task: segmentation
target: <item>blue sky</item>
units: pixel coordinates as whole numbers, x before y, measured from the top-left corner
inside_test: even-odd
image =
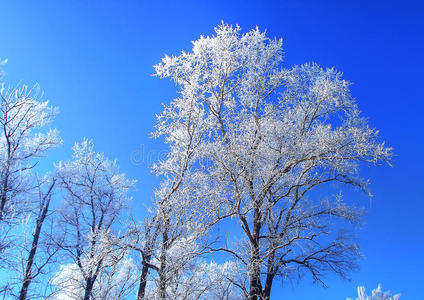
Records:
[[[74,142],[86,137],[93,139],[97,150],[105,152],[107,156],[118,159],[122,168],[129,176],[138,180],[133,206],[140,214],[143,210],[142,203],[148,203],[156,180],[149,172],[148,165],[164,151],[162,142],[149,139],[155,120],[155,113],[161,112],[161,103],[169,101],[176,93],[172,83],[151,76],[154,65],[166,54],[177,54],[183,49],[190,50],[191,42],[202,35],[212,34],[214,26],[223,20],[228,23],[238,24],[246,31],[257,25],[270,36],[283,37],[286,66],[314,61],[325,67],[335,67],[344,73],[344,78],[353,81],[352,92],[365,116],[369,118],[371,126],[380,129],[381,135],[394,150],[394,167],[366,168],[362,175],[371,179],[371,187],[375,196],[371,201],[360,197],[368,211],[359,239],[364,257],[359,271],[352,273],[352,282],[346,282],[333,275],[328,275],[327,290],[315,285],[307,278],[298,285],[275,285],[273,292],[274,299],[324,300],[339,299],[355,295],[356,285],[366,285],[369,290],[381,282],[385,288],[402,293],[402,299],[421,299],[424,280],[424,222],[423,171],[424,163],[422,77],[424,45],[424,5],[416,1],[156,1],[0,1],[0,57],[10,59],[5,68],[8,82],[39,83],[51,104],[60,108],[60,113],[54,125],[61,133],[64,143],[60,148],[52,152],[46,165],[70,157],[70,149]]]

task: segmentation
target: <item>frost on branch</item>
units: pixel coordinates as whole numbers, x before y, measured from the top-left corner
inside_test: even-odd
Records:
[[[283,59],[282,40],[269,38],[257,28],[242,34],[240,27],[221,24],[213,36],[201,37],[193,43],[192,51],[175,56],[166,56],[155,67],[157,77],[172,79],[178,86],[179,97],[172,100],[158,117],[155,136],[163,136],[170,149],[168,158],[156,165],[155,172],[169,178],[169,183],[176,182],[189,174],[196,174],[200,181],[183,180],[187,195],[195,196],[200,191],[205,191],[201,198],[205,215],[219,221],[227,217],[236,222],[244,236],[244,240],[216,247],[215,251],[222,251],[242,264],[250,277],[248,284],[238,287],[252,299],[269,299],[274,277],[284,279],[309,273],[314,280],[325,285],[323,279],[326,272],[331,271],[345,278],[355,265],[359,249],[346,230],[337,231],[333,224],[358,224],[363,211],[342,200],[339,190],[342,186],[352,186],[370,195],[368,181],[359,176],[360,165],[390,163],[391,151],[380,139],[377,130],[369,127],[366,119],[361,116],[355,100],[350,93],[349,84],[335,68],[325,69],[312,62],[286,69],[282,64]],[[327,191],[334,186],[338,189],[327,197],[318,197],[314,190],[324,185]],[[181,166],[187,167],[181,174]]]
[[[43,99],[38,84],[30,88],[24,85],[8,86],[3,80],[4,72],[2,67],[8,60],[0,60],[0,268],[5,267],[9,269],[16,265],[18,249],[24,251],[22,240],[23,235],[19,233],[20,224],[26,218],[34,218],[33,211],[40,208],[34,195],[40,187],[35,170],[38,163],[48,150],[57,146],[61,141],[56,129],[50,128],[50,124],[54,119],[58,110]],[[35,257],[35,249],[29,257],[23,288],[27,289],[29,285],[32,262],[37,260]],[[34,232],[35,237],[33,248],[37,249],[38,237]],[[34,279],[39,272],[32,269]],[[40,230],[43,222],[39,219],[38,225]],[[8,279],[8,285],[12,285],[12,280]],[[0,293],[5,290],[0,287]],[[32,221],[26,224],[34,224]],[[45,266],[41,263],[41,269]]]
[[[136,280],[136,274],[137,268],[132,259],[128,257],[126,257],[116,264],[107,272],[101,272],[94,285],[91,299],[101,300],[106,299],[120,299],[124,300],[128,298],[131,291]],[[52,299],[69,300],[83,299],[85,290],[85,281],[77,265],[73,263],[69,264],[61,265],[59,270],[51,280],[51,283],[57,287],[57,292],[53,294]]]
[[[122,263],[127,250],[124,246],[123,238],[117,230],[117,224],[129,201],[128,191],[134,185],[134,181],[127,179],[125,174],[119,172],[119,168],[116,161],[112,161],[104,157],[102,153],[95,152],[92,141],[84,139],[80,144],[76,143],[73,149],[73,160],[68,162],[60,162],[57,166],[57,176],[63,192],[64,201],[60,219],[62,237],[58,246],[69,259],[72,268],[76,269],[78,273],[76,282],[82,281],[83,299],[89,299],[95,287],[104,290],[112,287],[99,286],[104,278],[116,271],[118,265]],[[56,280],[56,285],[61,286]],[[80,287],[75,286],[75,291]]]
[[[1,182],[0,199],[0,221],[6,221],[13,217],[16,213],[22,209],[21,205],[24,200],[19,198],[23,192],[27,191],[30,187],[28,180],[29,173],[37,164],[40,158],[49,149],[56,146],[61,142],[57,130],[47,128],[57,113],[57,109],[48,105],[48,101],[41,101],[38,95],[38,86],[29,89],[27,86],[6,87],[5,83],[0,82],[0,125],[1,129],[0,140],[0,178]]]
[[[243,298],[240,291],[233,285],[231,281],[236,279],[240,270],[236,263],[229,261],[219,264],[213,261],[209,262],[199,259],[192,260],[177,271],[180,274],[173,274],[172,280],[169,280],[166,289],[166,299],[183,299],[187,300],[208,299],[223,299],[234,300]],[[159,282],[153,279],[148,285],[145,299],[157,299],[158,293],[157,293]]]
[[[7,62],[7,59],[1,59],[0,57],[0,79],[1,81],[4,76],[5,74],[3,67]]]
[[[372,292],[371,296],[369,296],[365,294],[365,287],[361,286],[357,287],[358,296],[355,300],[399,300],[400,298],[400,294],[392,295],[389,291],[385,292],[382,291],[382,286],[380,283],[377,288],[372,290]],[[347,298],[347,300],[354,300],[351,298]]]

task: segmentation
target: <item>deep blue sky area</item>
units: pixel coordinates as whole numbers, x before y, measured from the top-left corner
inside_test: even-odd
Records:
[[[97,150],[119,160],[122,170],[138,181],[133,202],[134,209],[140,216],[144,210],[143,203],[149,203],[156,180],[149,172],[149,165],[163,153],[164,147],[160,140],[152,140],[149,136],[155,122],[155,114],[161,112],[161,104],[175,96],[175,87],[171,82],[151,76],[154,71],[152,65],[158,63],[164,54],[178,54],[182,49],[190,50],[192,41],[203,35],[213,34],[213,28],[223,20],[227,23],[239,24],[245,32],[256,26],[266,31],[270,37],[283,37],[286,66],[314,61],[325,67],[334,67],[344,73],[344,78],[353,82],[352,91],[364,116],[368,117],[371,126],[379,129],[381,136],[394,150],[393,166],[363,169],[363,176],[371,179],[371,187],[375,196],[370,200],[358,197],[368,212],[358,236],[364,257],[360,270],[351,274],[352,281],[345,281],[331,274],[327,278],[327,289],[314,285],[308,276],[298,284],[275,284],[273,299],[303,300],[335,300],[356,296],[356,285],[366,285],[368,290],[382,283],[383,288],[402,293],[402,300],[423,300],[424,270],[424,237],[423,112],[424,5],[418,1],[157,1],[41,1],[0,1],[0,57],[9,59],[5,68],[8,82],[39,83],[51,104],[59,107],[60,113],[53,125],[60,130],[64,143],[60,148],[50,152],[46,167],[56,161],[70,158],[72,144],[84,137],[93,138]]]

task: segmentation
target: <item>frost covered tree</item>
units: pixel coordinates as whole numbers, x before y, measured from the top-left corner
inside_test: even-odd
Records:
[[[162,120],[163,116],[158,116],[158,122],[154,134],[155,138],[166,134],[166,143],[170,145],[168,154],[164,159],[157,162],[153,167],[154,173],[161,178],[160,186],[155,190],[154,207],[152,211],[152,217],[145,225],[143,245],[135,248],[142,254],[143,262],[143,268],[140,280],[140,288],[138,294],[138,300],[146,297],[146,285],[150,270],[155,271],[156,275],[150,276],[155,286],[154,293],[159,300],[171,297],[172,286],[177,286],[179,281],[185,276],[186,266],[192,263],[195,258],[202,254],[205,248],[202,244],[202,238],[206,233],[209,226],[207,222],[207,215],[203,214],[201,198],[209,192],[205,188],[203,173],[196,172],[192,165],[197,161],[199,151],[196,150],[201,140],[204,129],[201,115],[197,115],[197,111],[194,106],[192,111],[183,112],[179,115],[179,119],[174,126],[163,126]]]
[[[130,257],[125,257],[106,271],[100,272],[94,284],[91,296],[92,299],[101,300],[105,299],[124,300],[128,299],[133,292],[136,281],[136,266]],[[59,270],[51,280],[51,284],[58,286],[57,290],[49,299],[71,300],[72,299],[83,299],[85,292],[85,280],[77,264],[73,263],[61,265]]]
[[[7,224],[19,223],[18,216],[27,211],[28,203],[25,194],[35,187],[30,177],[33,170],[47,150],[57,146],[61,141],[55,129],[49,129],[49,125],[57,113],[57,109],[48,105],[48,101],[43,101],[37,85],[31,88],[25,85],[8,86],[2,79],[3,71],[0,70],[0,155],[0,237],[3,247],[7,246],[6,234],[8,230]]]
[[[3,67],[7,62],[7,59],[1,59],[0,57],[0,79],[4,79],[3,78],[5,74]]]
[[[219,264],[212,261],[207,262],[200,256],[204,250],[202,244],[197,243],[197,240],[191,236],[180,235],[170,244],[164,256],[161,252],[162,246],[159,241],[153,249],[150,242],[160,240],[159,237],[154,238],[155,233],[147,232],[142,236],[148,238],[140,241],[136,244],[141,248],[131,247],[137,250],[143,255],[141,264],[142,270],[141,276],[139,279],[139,287],[137,295],[137,299],[160,299],[164,294],[166,299],[194,299],[227,299],[240,299],[240,291],[235,289],[232,283],[240,270],[235,262],[230,261]],[[166,256],[166,267],[163,277],[159,276],[161,269],[161,265],[160,258]],[[150,225],[147,229],[153,229],[151,221],[145,225]],[[157,226],[154,232],[159,233],[160,231]],[[163,290],[160,288],[164,281],[165,285]],[[152,257],[146,258],[147,255]]]
[[[239,271],[234,262],[226,262],[219,264],[213,261],[209,262],[199,259],[195,260],[190,260],[190,264],[185,264],[183,268],[179,270],[180,274],[177,280],[170,280],[166,293],[166,299],[173,300],[234,300],[243,298],[238,289],[228,280],[234,278],[237,271]],[[155,281],[150,281],[146,291],[146,299],[157,299],[157,286]]]
[[[48,285],[46,284],[56,257],[57,249],[51,241],[50,237],[54,226],[54,211],[51,207],[55,183],[55,179],[48,175],[40,179],[36,178],[32,181],[36,186],[29,192],[25,193],[27,209],[27,214],[21,217],[20,222],[14,225],[10,235],[11,244],[4,254],[7,258],[7,264],[2,271],[8,276],[2,277],[2,281],[7,282],[7,289],[0,293],[3,297],[19,299],[45,299],[49,293]]]
[[[20,84],[13,86],[8,85],[3,79],[4,73],[2,67],[7,61],[0,61],[0,169],[0,267],[7,269],[7,276],[8,288],[1,289],[0,293],[6,292],[24,300],[29,291],[30,283],[45,272],[54,252],[44,242],[44,236],[43,225],[48,217],[48,213],[53,185],[46,184],[45,179],[39,181],[36,167],[47,151],[61,143],[57,130],[49,128],[57,113],[57,108],[49,106],[48,102],[42,99],[42,94],[38,85],[30,87]],[[31,294],[34,299],[36,294]]]
[[[4,221],[16,214],[18,209],[14,206],[19,205],[19,196],[31,187],[26,180],[27,173],[36,166],[39,159],[47,150],[58,145],[60,141],[56,130],[43,130],[55,118],[58,109],[49,106],[47,101],[40,101],[37,97],[37,87],[29,88],[26,86],[10,87],[6,88],[3,82],[0,90],[1,104],[0,111],[1,109],[0,124],[2,133],[0,137],[0,152],[2,158],[0,168],[1,181],[0,202],[0,221]]]
[[[24,225],[23,233],[29,229],[31,233],[27,234],[28,238],[21,244],[22,254],[20,260],[21,267],[20,274],[20,289],[18,299],[25,300],[29,298],[34,299],[38,297],[42,298],[46,295],[39,295],[31,293],[30,285],[40,277],[48,273],[47,269],[53,262],[58,249],[50,242],[49,235],[49,231],[45,227],[49,225],[50,233],[54,224],[52,220],[51,203],[56,179],[48,176],[39,181],[35,197],[38,198],[37,204],[33,210],[28,216]],[[33,223],[33,226],[28,226]]]
[[[241,264],[249,277],[248,284],[239,286],[249,299],[269,299],[274,279],[311,274],[314,280],[323,284],[323,275],[330,270],[343,277],[354,267],[358,252],[356,245],[345,230],[335,231],[334,223],[354,224],[359,222],[362,212],[344,201],[338,192],[334,197],[329,191],[332,186],[353,186],[368,193],[367,181],[359,177],[360,165],[376,165],[390,160],[391,152],[378,137],[378,131],[369,127],[365,118],[361,117],[355,101],[350,94],[349,85],[335,69],[323,69],[314,63],[288,68],[282,66],[283,55],[281,39],[270,39],[256,28],[242,35],[239,27],[222,24],[215,29],[216,35],[195,40],[191,52],[183,52],[178,56],[165,56],[155,68],[157,77],[172,79],[178,86],[179,96],[166,106],[159,119],[157,136],[164,136],[171,149],[169,162],[182,165],[187,154],[193,156],[185,172],[194,172],[198,180],[186,181],[185,195],[190,195],[200,188],[209,192],[202,195],[206,217],[220,220],[229,217],[238,223],[243,237],[236,242],[232,237],[221,246],[210,250],[227,253]],[[165,164],[162,168],[174,174],[166,185],[169,192],[169,186],[182,180],[182,174]],[[181,145],[193,139],[195,143],[194,151],[184,151]],[[325,198],[316,192],[319,187],[330,195]]]
[[[400,294],[393,295],[389,292],[383,292],[382,290],[382,286],[380,283],[377,288],[372,290],[372,292],[371,296],[366,295],[365,292],[365,287],[361,286],[357,287],[358,296],[355,300],[399,300],[400,298]],[[351,298],[347,298],[347,300],[354,300]]]
[[[156,225],[156,218],[154,217],[151,218],[147,217],[144,221],[144,225],[140,228],[135,222],[130,231],[133,238],[130,242],[128,246],[130,249],[134,250],[138,253],[140,261],[141,268],[140,273],[138,280],[137,296],[137,300],[141,300],[145,299],[147,285],[151,269],[157,270],[156,266],[151,263],[154,257],[154,252],[156,251],[158,234],[159,234],[158,228]]]
[[[63,191],[64,202],[60,215],[60,221],[63,239],[58,244],[64,254],[68,256],[75,269],[79,274],[75,282],[79,284],[71,289],[78,293],[74,298],[87,300],[95,297],[96,280],[103,278],[116,267],[126,255],[126,248],[122,240],[124,236],[118,232],[117,227],[120,217],[127,207],[129,199],[128,192],[135,182],[128,179],[124,174],[120,172],[116,161],[109,160],[101,153],[95,152],[91,141],[85,139],[80,143],[76,143],[73,148],[73,160],[68,162],[60,162],[57,166],[58,183]],[[105,287],[98,288],[102,290],[108,289]]]

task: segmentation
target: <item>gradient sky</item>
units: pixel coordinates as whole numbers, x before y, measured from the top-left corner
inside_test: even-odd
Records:
[[[314,285],[308,277],[298,284],[282,286],[276,281],[272,299],[322,300],[343,299],[355,296],[357,285],[365,285],[369,290],[382,282],[383,288],[402,293],[402,300],[423,299],[424,271],[424,198],[422,190],[424,183],[423,101],[424,5],[417,1],[185,1],[41,1],[0,1],[0,57],[10,60],[5,67],[8,82],[39,83],[51,104],[59,107],[60,111],[54,126],[60,130],[64,143],[60,148],[51,152],[45,168],[57,160],[69,159],[73,143],[85,137],[92,138],[97,150],[119,160],[122,170],[138,181],[133,204],[135,211],[142,213],[144,203],[149,203],[156,180],[149,172],[148,166],[164,152],[162,142],[149,139],[155,120],[155,113],[161,112],[161,103],[169,101],[175,94],[175,88],[171,82],[152,77],[152,65],[158,63],[164,54],[178,54],[182,49],[190,50],[192,40],[213,33],[213,27],[223,21],[232,24],[238,24],[246,31],[257,25],[262,30],[267,30],[269,36],[283,37],[286,66],[314,61],[325,67],[334,67],[344,73],[344,78],[353,82],[352,92],[365,116],[369,118],[371,126],[380,129],[381,135],[394,150],[395,155],[393,167],[366,168],[362,175],[371,179],[371,187],[375,196],[372,200],[359,197],[368,212],[358,238],[364,255],[360,270],[351,274],[352,279],[349,283],[329,274],[327,280],[328,289]]]

